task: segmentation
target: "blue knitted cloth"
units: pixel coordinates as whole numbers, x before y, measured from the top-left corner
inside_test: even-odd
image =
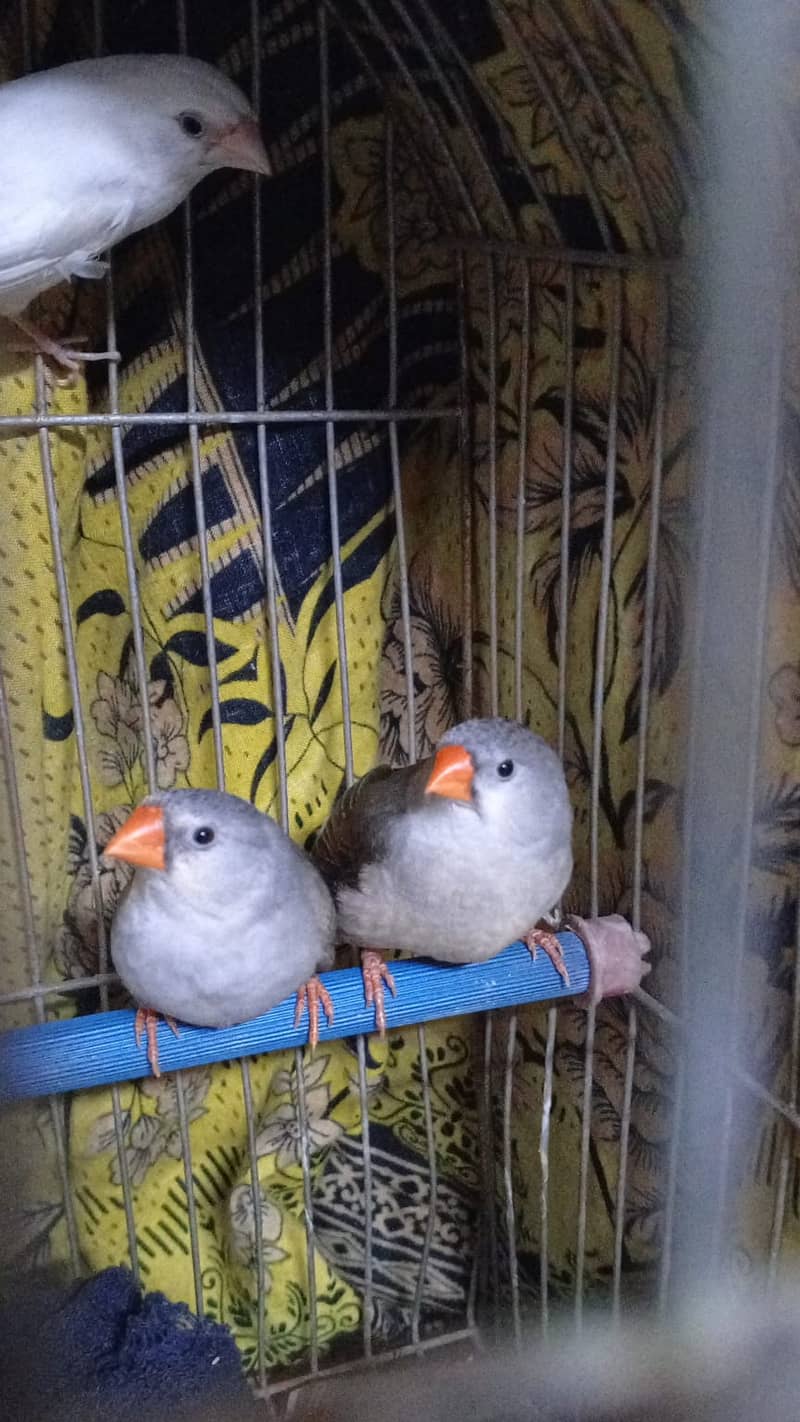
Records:
[[[197,1415],[206,1418],[264,1419],[264,1408],[255,1402],[245,1381],[237,1347],[226,1327],[193,1315],[185,1305],[172,1303],[159,1293],[142,1294],[127,1269],[112,1268],[70,1289],[21,1284],[19,1293],[0,1308],[0,1388],[4,1416],[19,1422],[57,1415],[62,1422],[85,1422],[108,1418],[118,1422],[148,1419],[170,1422]]]

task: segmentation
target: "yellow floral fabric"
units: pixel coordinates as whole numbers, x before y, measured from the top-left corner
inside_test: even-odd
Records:
[[[33,940],[49,983],[104,970],[108,924],[126,880],[122,866],[101,864],[96,887],[88,845],[102,846],[147,787],[141,677],[132,626],[139,595],[152,753],[159,788],[215,783],[212,682],[198,554],[197,478],[204,502],[226,786],[275,816],[281,812],[275,717],[280,703],[286,740],[290,834],[306,845],[324,820],[345,772],[342,684],[335,610],[325,432],[320,424],[274,426],[266,437],[281,687],[273,685],[256,436],[250,426],[200,425],[196,451],[177,427],[83,428],[60,429],[48,441],[78,675],[77,699],[69,684],[39,438],[26,431],[0,439],[0,647],[30,876]],[[386,113],[392,114],[397,248],[399,404],[453,406],[459,399],[458,261],[448,238],[476,230],[550,246],[601,247],[605,226],[620,250],[676,249],[690,191],[695,96],[685,58],[694,23],[687,6],[669,27],[648,6],[616,5],[621,30],[605,27],[595,6],[520,4],[434,7],[440,48],[467,66],[469,105],[408,86],[347,5],[340,11],[360,48],[332,23],[334,393],[342,409],[385,404],[389,377],[385,169]],[[408,560],[416,754],[425,754],[463,711],[517,713],[515,650],[518,587],[522,587],[522,718],[554,743],[558,735],[559,627],[568,288],[563,262],[538,262],[533,270],[523,539],[517,541],[523,265],[467,255],[464,264],[472,419],[402,425],[399,437]],[[4,1154],[7,1250],[26,1262],[76,1251],[92,1271],[130,1259],[122,1180],[130,1182],[142,1283],[195,1304],[189,1208],[196,1209],[203,1308],[231,1326],[251,1368],[258,1356],[257,1226],[241,1064],[233,1062],[184,1074],[194,1189],[187,1194],[176,1081],[143,1081],[110,1091],[79,1093],[62,1116],[71,1180],[65,1204],[46,1106],[17,1108],[5,1126],[31,1148]],[[686,652],[687,493],[694,455],[692,370],[698,343],[692,294],[676,279],[667,309],[660,276],[645,272],[621,278],[620,376],[612,569],[602,751],[599,911],[631,911],[643,611],[654,461],[661,315],[671,321],[646,803],[642,921],[654,944],[653,993],[671,999]],[[371,1331],[386,1343],[407,1342],[418,1305],[423,1332],[456,1328],[466,1319],[479,1216],[488,1206],[478,1127],[483,1048],[471,1020],[425,1029],[432,1119],[426,1120],[417,1029],[368,1043],[366,1068],[372,1171]],[[327,1359],[359,1343],[366,1291],[364,1138],[356,1045],[342,1041],[304,1058],[282,1053],[250,1062],[269,1367],[290,1368],[306,1357],[313,1333],[297,1108],[302,1094],[308,1125],[317,1340]],[[278,177],[263,186],[266,399],[272,408],[324,405],[316,6],[292,0],[262,14],[264,122]],[[336,425],[335,466],[355,773],[410,755],[409,714],[389,443],[384,424]],[[564,757],[576,810],[576,870],[568,905],[589,912],[589,762],[617,276],[583,269],[574,276],[574,361]],[[788,1014],[800,705],[797,547],[783,550],[770,628],[769,801],[758,810],[757,924],[747,970],[767,985],[774,1010],[762,1036],[765,1078],[780,1079]],[[195,195],[195,357],[199,408],[255,408],[251,185],[242,175],[225,174]],[[121,409],[154,413],[187,408],[179,216],[115,254]],[[640,1015],[624,1240],[626,1279],[649,1278],[660,1246],[675,1060],[658,1020]],[[549,1278],[560,1299],[574,1288],[584,1013],[559,1009],[550,1151]],[[614,1002],[598,1011],[587,1240],[587,1283],[602,1291],[611,1273],[627,1017]],[[546,1014],[519,1012],[512,1107],[512,1161],[522,1297],[535,1300],[540,1278],[539,1143]],[[7,910],[0,931],[4,987],[23,988],[33,972],[7,796],[3,795],[0,882]],[[236,0],[220,15],[207,6],[189,45],[248,84],[248,7]],[[40,9],[39,61],[50,64],[88,50],[91,43],[67,0]],[[109,48],[175,47],[163,9],[151,0],[112,22]],[[737,1247],[758,1248],[773,1184],[768,1125]],[[43,315],[57,327],[76,320],[102,340],[102,292],[49,296]],[[110,408],[100,371],[67,390],[47,380],[47,410],[67,414]],[[30,413],[38,397],[27,358],[2,355],[0,407]],[[491,1123],[499,1151],[507,1019],[493,1026]],[[86,740],[94,823],[88,819],[75,757],[78,733]],[[137,584],[130,587],[120,518],[121,489],[129,511]],[[465,632],[462,592],[466,528],[472,562],[472,622]],[[98,995],[47,998],[47,1011],[94,1010]],[[561,121],[537,80],[531,54],[546,68]],[[500,1175],[495,1216],[502,1247],[508,1230]],[[25,1002],[6,1014],[6,1026],[34,1019]],[[492,589],[489,551],[494,520],[498,578]]]

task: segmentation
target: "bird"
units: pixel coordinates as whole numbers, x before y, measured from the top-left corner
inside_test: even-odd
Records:
[[[521,938],[534,956],[541,946],[566,984],[569,977],[558,937],[541,920],[559,902],[572,874],[572,809],[560,759],[543,739],[515,721],[494,717],[466,721],[446,732],[433,755],[405,768],[375,767],[342,793],[312,848],[312,855],[335,898],[339,941],[360,948],[366,1005],[375,1007],[375,1026],[383,1036],[386,1025],[384,984],[396,996],[396,986],[382,954],[401,950],[447,963],[483,962]]]
[[[160,1076],[156,1020],[163,1015],[177,1035],[176,1019],[193,1026],[227,1027],[260,1015],[297,991],[296,1027],[307,1004],[312,1048],[317,1043],[320,1002],[329,1021],[333,1021],[333,1004],[316,971],[333,965],[335,913],[328,889],[308,856],[272,820],[248,802],[223,790],[175,789],[146,797],[104,846],[103,855],[135,865],[134,874],[119,903],[111,925],[110,950],[116,972],[138,1006],[135,1024],[137,1046],[147,1033],[147,1057],[155,1076]]]
[[[108,268],[98,255],[172,212],[207,173],[226,167],[270,175],[270,164],[252,107],[242,91],[222,72],[197,58],[170,54],[129,54],[82,60],[26,75],[0,86],[0,313],[28,335],[36,349],[72,372],[86,359],[119,359],[118,352],[77,353],[70,342],[55,342],[23,315],[31,300],[73,276],[100,278]]]

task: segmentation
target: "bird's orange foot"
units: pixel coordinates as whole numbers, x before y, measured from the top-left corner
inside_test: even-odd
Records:
[[[386,1024],[384,982],[388,987],[393,997],[397,997],[397,989],[393,978],[381,954],[373,950],[364,950],[361,955],[362,974],[364,982],[365,1002],[368,1007],[374,1004],[375,1014],[375,1024],[380,1036],[385,1038]]]
[[[149,1008],[139,1008],[136,1013],[135,1022],[135,1036],[137,1048],[141,1046],[142,1038],[146,1033],[147,1041],[147,1059],[155,1078],[161,1077],[157,1038],[157,1027],[159,1018],[161,1014]],[[180,1036],[176,1021],[173,1017],[164,1014],[164,1020],[176,1037]]]
[[[321,1003],[329,1025],[334,1022],[334,1006],[330,995],[318,977],[314,976],[297,991],[294,1025],[296,1029],[299,1025],[307,1003],[309,1019],[309,1043],[313,1052],[319,1040],[319,1008]]]
[[[564,982],[567,987],[571,984],[563,953],[559,940],[554,932],[540,928],[534,928],[525,935],[524,941],[535,962],[538,948],[543,950]]]

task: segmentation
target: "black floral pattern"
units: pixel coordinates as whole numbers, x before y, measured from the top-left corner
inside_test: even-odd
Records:
[[[101,908],[103,928],[107,944],[111,924],[119,899],[130,881],[133,872],[131,866],[117,860],[107,860],[102,857],[102,849],[125,820],[132,807],[125,805],[99,816],[97,822],[98,877],[96,889],[90,861],[86,828],[80,819],[73,817],[69,843],[68,871],[70,878],[69,896],[56,942],[55,961],[61,975],[66,978],[96,974],[99,970],[100,939],[98,927],[98,894]]]
[[[461,667],[463,636],[456,620],[444,602],[435,595],[432,574],[413,562],[409,570],[409,624],[407,630],[400,610],[399,597],[395,596],[388,616],[383,653],[384,673],[381,694],[381,757],[390,763],[405,764],[409,758],[407,671],[407,637],[410,644],[413,673],[414,717],[417,757],[421,758],[431,753],[445,730],[457,721],[461,697]]]

